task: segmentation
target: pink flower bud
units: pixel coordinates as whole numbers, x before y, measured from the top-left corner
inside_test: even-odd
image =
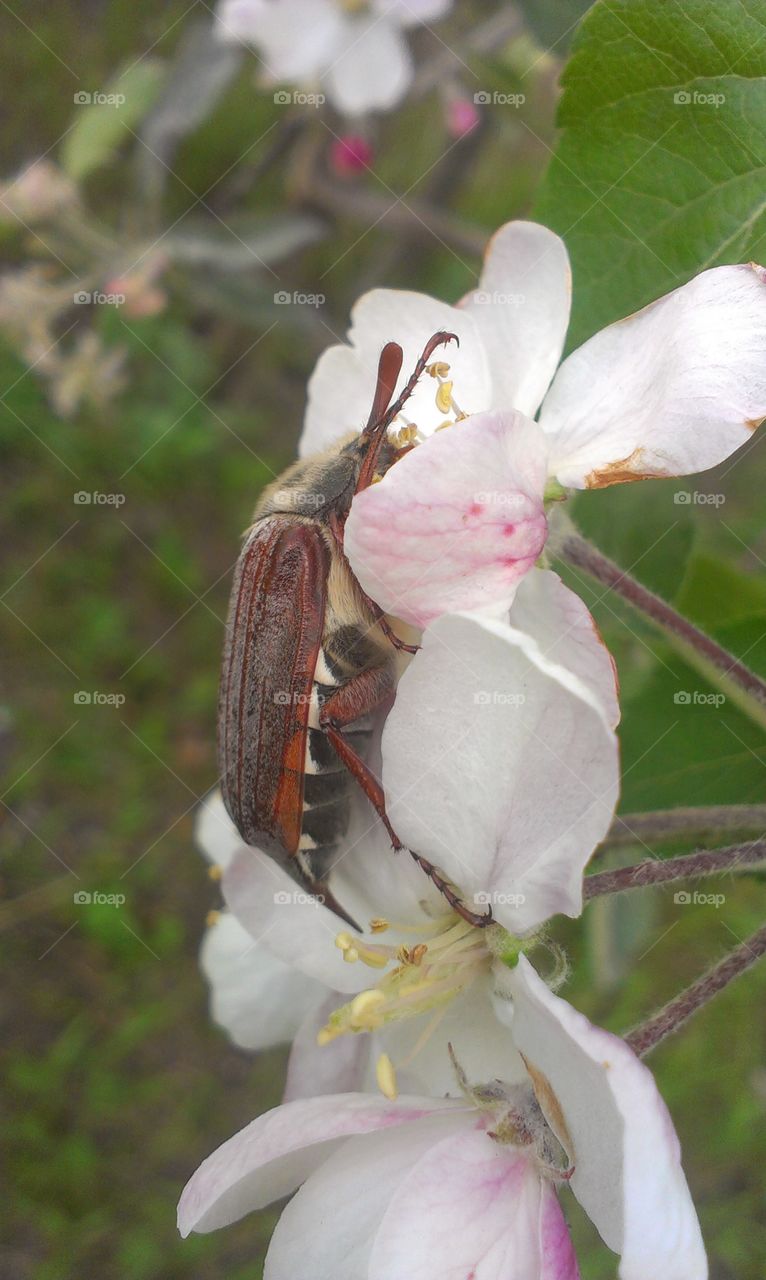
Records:
[[[451,98],[446,105],[446,124],[447,130],[451,137],[458,139],[467,135],[478,125],[480,117],[479,112],[474,102],[464,96]]]
[[[331,165],[336,174],[343,176],[358,173],[369,167],[373,161],[374,153],[371,143],[364,137],[360,135],[346,135],[333,143],[330,154]]]

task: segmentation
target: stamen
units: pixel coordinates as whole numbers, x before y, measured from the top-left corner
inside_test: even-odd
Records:
[[[382,918],[373,918],[369,923],[369,928],[372,933],[381,933],[387,931],[390,927],[390,923],[386,920]]]
[[[212,910],[207,913],[205,923],[208,928],[212,927],[217,924],[221,917],[221,912],[217,910]]]
[[[213,881],[216,882],[221,880],[223,875],[223,868],[217,864],[213,864],[208,867],[208,878]]]
[[[387,1054],[383,1053],[379,1058],[376,1065],[376,1078],[378,1086],[383,1095],[393,1101],[398,1097],[398,1091],[396,1073],[393,1063]]]

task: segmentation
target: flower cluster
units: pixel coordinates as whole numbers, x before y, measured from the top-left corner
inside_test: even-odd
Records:
[[[766,277],[758,266],[717,267],[591,340],[560,363],[569,315],[569,261],[559,237],[532,223],[512,223],[491,242],[479,287],[454,307],[415,293],[375,289],[355,306],[348,342],[324,353],[311,380],[301,454],[324,450],[365,417],[380,350],[393,337],[403,346],[407,371],[433,332],[455,332],[461,345],[431,365],[395,426],[413,445],[379,483],[356,495],[345,529],[345,550],[358,582],[387,613],[419,630],[420,647],[400,676],[393,706],[374,742],[369,764],[382,782],[391,822],[405,844],[433,861],[469,904],[491,905],[494,923],[480,930],[457,916],[409,859],[393,860],[386,831],[359,796],[331,878],[333,892],[365,930],[353,933],[258,849],[243,845],[215,794],[200,814],[199,843],[220,872],[227,909],[210,928],[202,950],[215,1019],[246,1049],[292,1042],[285,1101],[224,1144],[191,1178],[178,1208],[181,1231],[210,1231],[298,1188],[276,1229],[266,1263],[267,1280],[466,1280],[573,1280],[578,1270],[558,1191],[569,1187],[619,1260],[620,1280],[705,1280],[707,1263],[672,1124],[648,1070],[623,1040],[594,1026],[553,991],[566,974],[563,965],[546,982],[524,953],[542,954],[550,917],[581,913],[584,867],[612,821],[618,792],[617,699],[613,664],[583,603],[546,564],[546,542],[565,491],[715,466],[745,441],[766,411]]]

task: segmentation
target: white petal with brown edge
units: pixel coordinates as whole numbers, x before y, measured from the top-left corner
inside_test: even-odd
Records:
[[[749,440],[766,413],[766,271],[757,265],[738,265],[711,269],[631,316],[600,331],[564,361],[543,404],[539,421],[550,441],[551,471],[564,486],[590,488],[648,477],[686,475],[714,467]]]

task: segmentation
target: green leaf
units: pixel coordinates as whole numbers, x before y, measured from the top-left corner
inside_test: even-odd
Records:
[[[144,57],[117,75],[103,90],[81,91],[74,95],[76,113],[74,126],[65,137],[61,150],[61,165],[73,179],[81,180],[98,168],[110,162],[121,144],[132,135],[132,131],[151,106],[159,91],[164,74],[164,65],[160,60]]]
[[[581,23],[563,79],[564,91],[558,118],[564,132],[540,194],[535,216],[564,236],[573,261],[575,288],[570,344],[577,345],[595,331],[686,281],[705,267],[766,257],[766,199],[763,194],[766,165],[766,10],[761,0],[599,0]]]

